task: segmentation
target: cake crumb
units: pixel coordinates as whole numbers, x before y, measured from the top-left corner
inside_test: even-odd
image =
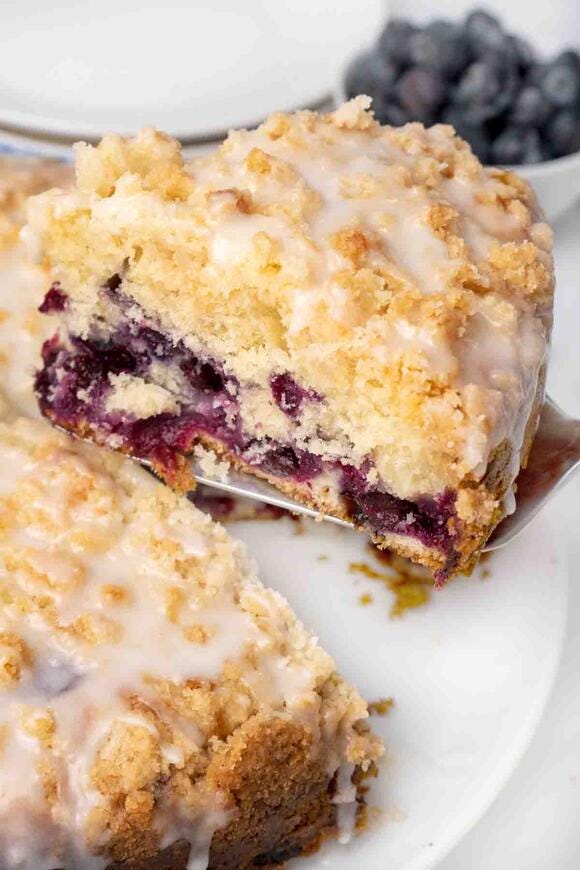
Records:
[[[394,706],[395,702],[391,696],[386,698],[380,698],[376,701],[370,702],[368,704],[369,715],[374,715],[372,714],[383,716],[388,714]]]
[[[164,413],[176,413],[179,408],[178,402],[168,390],[156,384],[146,382],[140,378],[122,372],[118,374],[110,374],[109,379],[112,389],[106,400],[106,408],[109,413],[117,411],[127,413],[133,413],[136,417],[146,419]]]
[[[350,562],[348,572],[361,574],[371,580],[377,580],[383,583],[396,598],[389,613],[391,618],[398,618],[404,615],[407,611],[427,604],[430,599],[430,591],[432,580],[427,570],[413,565],[400,557],[395,557],[384,551],[379,551],[371,544],[372,551],[375,556],[388,564],[390,571],[386,572],[378,571],[366,562]],[[359,603],[363,603],[364,592],[359,599]]]
[[[363,606],[367,606],[369,605],[374,601],[373,596],[369,593],[364,593],[359,596],[358,602]]]
[[[230,469],[230,465],[228,461],[224,459],[220,459],[211,451],[206,448],[201,444],[197,444],[194,449],[193,453],[203,473],[207,478],[224,483],[227,482]]]
[[[483,552],[480,557],[479,564],[481,568],[479,576],[481,580],[487,580],[491,575],[491,571],[487,564],[490,560],[492,556],[492,552]]]
[[[215,635],[217,631],[216,626],[208,626],[200,624],[195,624],[184,628],[183,632],[185,639],[192,643],[203,645],[207,644]]]
[[[349,565],[349,573],[359,573],[371,579],[384,580],[388,579],[386,574],[378,572],[366,563],[362,562],[351,562]]]

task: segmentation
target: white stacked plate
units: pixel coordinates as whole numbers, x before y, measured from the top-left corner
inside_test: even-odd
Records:
[[[266,0],[208,0],[192,3],[159,3],[148,0],[105,0],[46,5],[40,0],[20,0],[3,5],[1,14],[2,48],[0,55],[0,128],[19,137],[31,137],[52,149],[79,138],[97,139],[110,129],[121,134],[132,134],[145,125],[154,125],[187,142],[204,142],[222,137],[230,127],[252,126],[274,111],[318,106],[328,100],[337,76],[353,46],[364,44],[375,36],[385,10],[379,0],[339,6],[332,0],[295,0],[290,4],[271,3]]]

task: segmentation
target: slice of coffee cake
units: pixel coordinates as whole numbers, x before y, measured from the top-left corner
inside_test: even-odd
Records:
[[[188,488],[187,454],[200,442],[315,508],[349,519],[380,543],[433,568],[438,579],[471,568],[491,532],[504,515],[518,471],[526,461],[543,397],[545,357],[551,322],[553,283],[550,229],[542,222],[530,187],[511,172],[484,168],[449,126],[381,128],[360,97],[330,114],[274,115],[255,131],[234,132],[216,152],[184,166],[177,143],[148,129],[131,141],[108,135],[98,147],[77,146],[76,190],[43,194],[31,202],[30,229],[51,268],[53,283],[42,308],[59,316],[60,329],[46,345],[36,388],[42,411],[58,425],[148,461],[173,486]]]

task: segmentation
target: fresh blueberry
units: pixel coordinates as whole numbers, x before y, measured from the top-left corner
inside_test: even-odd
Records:
[[[526,164],[537,164],[544,160],[546,155],[542,145],[539,132],[535,129],[528,129],[523,132],[522,139],[522,150],[521,163]]]
[[[386,25],[381,34],[378,41],[378,48],[385,58],[391,62],[403,66],[410,64],[410,42],[411,38],[416,31],[416,27],[406,20],[397,18],[392,18]]]
[[[512,35],[508,35],[503,44],[504,49],[508,54],[512,56],[521,73],[526,73],[532,67],[536,60],[536,55],[534,49],[528,41],[518,36]]]
[[[393,126],[401,126],[409,122],[410,118],[408,114],[401,108],[399,104],[392,100],[381,95],[377,95],[373,100],[372,106],[376,118],[381,124],[385,124]]]
[[[580,52],[572,49],[568,49],[561,52],[554,60],[554,64],[560,64],[568,66],[575,70],[577,74],[580,74]]]
[[[469,58],[467,45],[459,28],[450,22],[443,20],[436,20],[421,30],[417,30],[410,38],[409,49],[411,60],[414,65],[434,70],[447,77],[451,78],[464,68]]]
[[[348,97],[354,97],[361,93],[373,96],[380,94],[386,94],[391,90],[396,78],[396,67],[376,52],[370,52],[360,56],[354,60],[348,69],[345,78],[345,89]]]
[[[466,37],[471,49],[476,56],[480,56],[492,49],[501,49],[505,36],[498,18],[483,10],[479,9],[473,12],[465,19],[464,30]]]
[[[546,65],[540,84],[541,90],[552,105],[558,108],[566,108],[575,104],[580,96],[580,73],[571,64],[557,60],[550,64]]]
[[[437,72],[414,67],[403,74],[397,83],[395,91],[401,106],[409,115],[412,120],[428,124],[433,123],[438,109],[443,102],[446,94],[446,88],[444,80]]]
[[[542,81],[545,75],[547,64],[543,62],[534,62],[525,73],[523,79],[523,84],[535,87],[540,87]]]
[[[521,128],[513,126],[508,126],[495,140],[492,145],[492,159],[495,164],[506,165],[513,165],[521,163],[523,152],[523,137]]]
[[[544,129],[544,137],[552,157],[560,157],[580,150],[580,111],[571,109],[562,109],[554,115]]]
[[[466,118],[471,123],[482,123],[501,114],[511,103],[517,91],[519,83],[517,75],[513,67],[509,64],[497,52],[490,52],[486,56],[470,65],[459,81],[453,96],[453,104],[463,107]]]
[[[532,86],[524,86],[516,98],[511,115],[512,120],[517,124],[528,125],[535,127],[540,127],[546,122],[552,111],[552,106],[539,88]]]
[[[492,155],[494,163],[503,165],[532,164],[541,162],[546,156],[542,147],[539,132],[534,129],[524,129],[511,124],[497,137],[492,146]]]
[[[374,87],[374,54],[370,51],[355,58],[347,69],[345,76],[345,89],[347,97],[351,98],[360,94],[370,94]]]
[[[376,51],[374,57],[374,68],[373,77],[374,93],[387,94],[391,92],[397,77],[397,68]]]
[[[457,134],[468,142],[474,153],[483,164],[489,162],[490,152],[490,137],[484,125],[471,123],[467,122],[459,109],[452,107],[448,107],[443,114],[443,121],[453,126]]]

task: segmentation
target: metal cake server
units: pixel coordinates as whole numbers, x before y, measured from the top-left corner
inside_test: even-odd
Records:
[[[580,467],[580,420],[571,419],[547,396],[540,418],[540,423],[533,445],[527,468],[518,475],[515,512],[505,518],[495,530],[484,551],[492,551],[503,547],[517,536],[543,507]],[[330,515],[321,515],[316,511],[288,497],[264,481],[230,470],[225,482],[208,478],[196,462],[191,462],[192,473],[198,483],[221,491],[230,495],[256,500],[297,514],[320,518],[344,526],[352,526],[348,522]]]

